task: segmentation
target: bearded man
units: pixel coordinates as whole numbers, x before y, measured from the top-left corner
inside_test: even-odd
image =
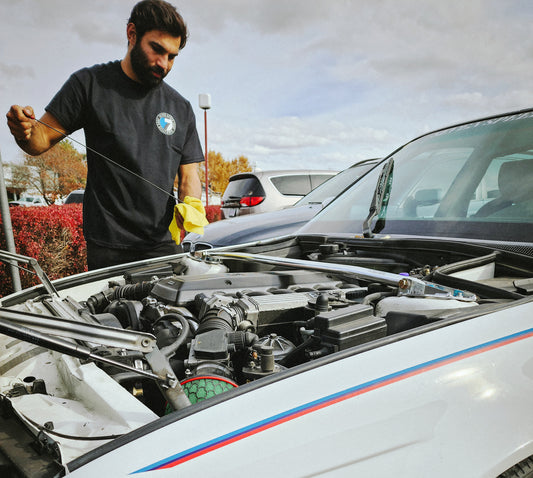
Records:
[[[204,158],[196,127],[195,117],[190,103],[164,81],[181,49],[185,46],[188,34],[187,27],[181,16],[171,4],[160,0],[144,0],[134,6],[127,24],[128,51],[123,59],[82,69],[71,76],[48,105],[39,121],[35,120],[33,108],[13,105],[7,114],[8,126],[17,143],[29,155],[39,155],[76,130],[83,129],[86,137],[88,170],[83,209],[83,225],[87,248],[88,266],[90,270],[126,262],[176,253],[181,250],[172,239],[168,228],[174,216],[174,180],[178,174],[178,196],[181,201],[187,196],[201,198],[201,185],[197,166]],[[178,215],[177,222],[180,227],[182,219]]]

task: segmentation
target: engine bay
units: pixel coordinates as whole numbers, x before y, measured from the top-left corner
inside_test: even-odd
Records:
[[[523,257],[490,252],[474,254],[428,250],[414,254],[403,246],[385,253],[328,243],[296,253],[284,244],[276,250],[277,256],[264,248],[252,252],[203,251],[200,257],[184,254],[171,259],[131,265],[92,280],[70,281],[58,291],[50,284],[7,300],[0,306],[0,408],[14,412],[35,435],[39,447],[64,463],[102,444],[163,416],[265,378],[284,379],[301,365],[317,366],[337,356],[356,353],[478,315],[526,297],[533,289]]]
[[[148,376],[154,370],[153,361],[146,360],[147,350],[104,339],[107,330],[121,330],[140,334],[141,340],[151,340],[192,404],[253,381],[332,354],[440,322],[445,318],[463,313],[471,314],[483,302],[499,303],[522,297],[517,293],[482,284],[495,280],[496,259],[491,255],[458,262],[455,268],[449,264],[414,267],[402,273],[409,265],[396,257],[357,257],[328,246],[321,249],[322,255],[312,254],[305,260],[291,259],[255,254],[206,254],[201,258],[185,255],[165,263],[128,269],[121,278],[111,278],[103,289],[81,298],[38,297],[17,306],[17,310],[37,314],[38,319],[51,315],[74,321],[82,320],[104,330],[96,338],[82,341],[105,373],[159,416],[181,405],[160,392]],[[440,274],[448,279],[447,285],[439,285],[426,280],[445,268],[453,274]],[[481,291],[467,292],[464,285],[477,285]],[[491,290],[500,292],[489,297]]]

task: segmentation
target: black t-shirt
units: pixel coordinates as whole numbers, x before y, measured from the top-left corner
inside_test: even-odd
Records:
[[[45,109],[70,133],[83,127],[88,147],[173,194],[173,184],[179,165],[204,161],[191,104],[164,82],[151,89],[131,80],[123,71],[118,61],[83,69],[73,74]],[[103,246],[128,249],[146,249],[172,241],[168,228],[172,219],[175,201],[169,196],[88,149],[87,153],[88,171],[83,210],[85,239]]]

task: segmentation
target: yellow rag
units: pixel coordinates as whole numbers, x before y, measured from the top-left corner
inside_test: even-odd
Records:
[[[181,241],[181,231],[177,224],[176,215],[179,214],[183,217],[183,226],[186,231],[192,232],[203,235],[204,231],[204,226],[208,224],[205,209],[200,199],[188,196],[186,196],[183,203],[175,204],[173,219],[169,227],[173,240],[179,245]]]

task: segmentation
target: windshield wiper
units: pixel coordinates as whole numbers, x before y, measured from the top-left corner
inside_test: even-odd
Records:
[[[390,191],[392,183],[394,161],[392,156],[384,165],[380,174],[369,209],[369,213],[363,224],[363,236],[366,238],[372,238],[374,234],[371,229],[371,225],[374,218],[378,215],[378,219],[374,228],[374,232],[379,232],[384,228],[385,224],[386,211],[390,195]]]

